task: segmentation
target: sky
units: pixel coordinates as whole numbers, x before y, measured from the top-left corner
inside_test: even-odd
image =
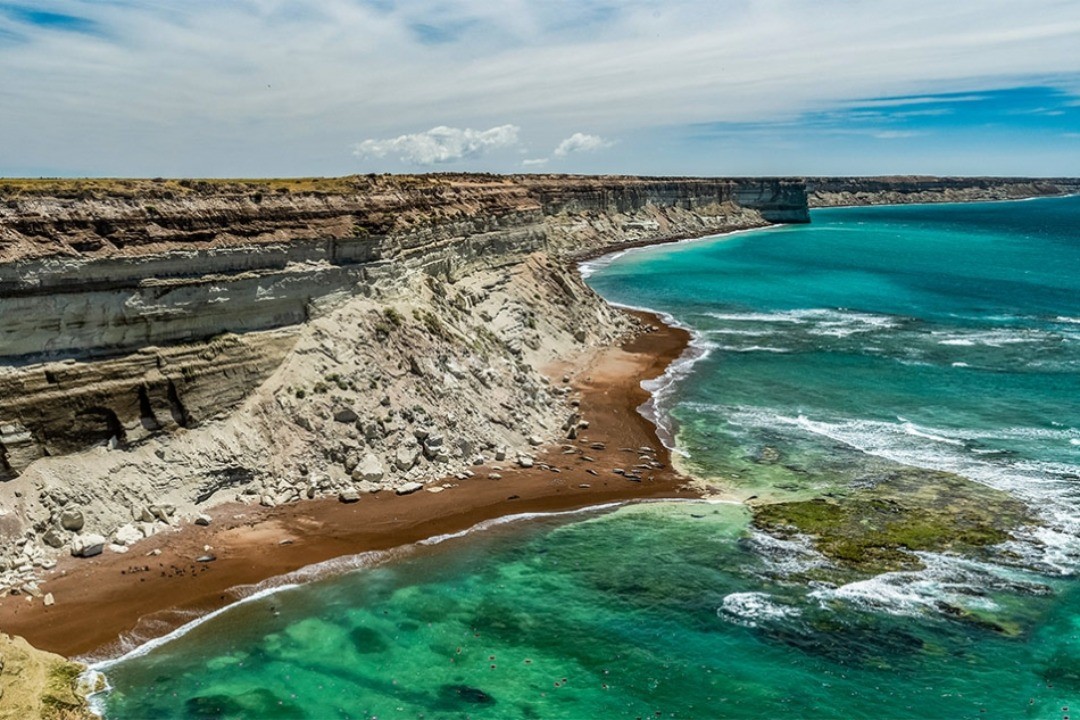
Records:
[[[1080,175],[1080,1],[1068,0],[372,0],[0,0],[0,176],[275,177],[385,172],[546,172],[672,175],[845,175],[849,174]]]

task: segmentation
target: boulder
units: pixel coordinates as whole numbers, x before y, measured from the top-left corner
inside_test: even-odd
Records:
[[[406,495],[414,493],[422,489],[424,484],[417,482],[408,482],[399,487],[395,491],[397,495]]]
[[[370,483],[378,483],[383,479],[385,472],[383,465],[379,458],[371,453],[366,453],[358,463],[351,473],[352,479],[357,482],[366,481]]]
[[[529,444],[535,447],[543,444],[543,440],[540,436],[536,435],[531,435],[528,439]]]
[[[519,466],[523,468],[530,468],[534,466],[534,460],[532,457],[525,455],[520,455],[517,460]]]
[[[333,417],[336,422],[350,424],[355,422],[359,419],[357,413],[350,408],[339,408],[334,413]]]
[[[204,514],[200,514],[196,516],[194,521],[196,525],[204,526],[208,526],[211,522],[211,516]]]
[[[347,488],[339,491],[339,501],[346,504],[358,502],[360,499],[360,493],[354,488]]]
[[[43,542],[47,545],[54,548],[61,548],[64,544],[64,538],[58,530],[54,528],[51,528],[46,531],[42,537]]]
[[[126,546],[131,545],[143,539],[144,537],[143,533],[131,523],[124,525],[117,529],[114,535],[114,541],[117,545]]]
[[[91,557],[102,553],[107,540],[100,535],[94,534],[87,534],[85,535],[77,535],[72,539],[71,546],[71,554],[76,557]]]
[[[68,508],[62,511],[60,517],[60,524],[63,529],[74,532],[79,532],[83,528],[85,523],[83,514],[80,510]]]
[[[414,447],[406,447],[404,446],[399,448],[395,455],[394,463],[398,469],[404,472],[410,470],[417,462],[419,454],[418,448]]]

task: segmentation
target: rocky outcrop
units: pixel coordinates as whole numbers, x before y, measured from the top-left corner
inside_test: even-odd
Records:
[[[810,207],[824,207],[1008,200],[1080,193],[1080,180],[1073,178],[1020,178],[964,177],[888,176],[884,177],[810,177],[805,179]]]
[[[70,662],[57,655],[37,650],[20,638],[0,633],[0,720],[91,720],[97,716],[91,712],[86,697],[87,692],[96,689],[83,686],[79,678],[86,666]]]
[[[301,181],[0,181],[0,480],[0,535],[5,538],[0,584],[20,589],[60,551],[128,547],[142,537],[198,516],[207,505],[235,498],[270,506],[319,495],[354,499],[382,489],[408,492],[422,483],[523,454],[534,434],[546,442],[560,435],[571,410],[564,389],[549,385],[541,369],[619,338],[631,322],[604,304],[581,280],[569,258],[636,242],[650,242],[807,218],[805,195],[798,180],[455,176],[417,177],[374,176]],[[63,522],[78,512],[81,526]]]

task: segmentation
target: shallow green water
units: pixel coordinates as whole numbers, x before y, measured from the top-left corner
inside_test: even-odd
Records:
[[[204,625],[175,642],[111,669],[110,718],[195,718],[208,717],[357,718],[822,717],[1062,717],[1061,708],[1080,700],[1080,627],[1058,598],[1034,598],[1015,614],[1031,629],[1020,638],[1009,638],[934,615],[899,616],[808,597],[809,588],[783,583],[781,565],[792,560],[747,535],[745,510],[733,505],[680,504],[636,507],[582,522],[535,521],[512,529],[495,530],[395,563],[256,601]]]
[[[672,371],[677,383],[658,383],[658,411],[693,469],[737,493],[808,497],[885,481],[896,462],[952,471],[1026,499],[1040,515],[1042,525],[982,560],[926,553],[923,569],[837,584],[814,580],[829,563],[803,540],[781,541],[752,529],[744,506],[696,503],[647,504],[591,515],[532,518],[411,551],[363,570],[287,590],[235,607],[175,640],[105,668],[113,691],[104,698],[108,718],[624,718],[1080,718],[1080,585],[1077,581],[1080,454],[1080,198],[1005,204],[816,211],[813,224],[625,254],[591,276],[590,282],[613,301],[661,309],[696,331],[699,356]]]

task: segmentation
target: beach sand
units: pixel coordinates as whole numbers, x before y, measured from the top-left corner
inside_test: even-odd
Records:
[[[160,636],[197,616],[234,602],[253,584],[332,558],[403,546],[431,537],[465,530],[483,521],[520,513],[563,511],[630,499],[697,496],[671,467],[669,453],[658,440],[654,426],[636,411],[649,397],[640,382],[659,376],[688,347],[688,332],[664,325],[654,314],[633,313],[654,328],[619,346],[597,350],[575,363],[549,368],[553,386],[569,375],[584,418],[591,423],[578,439],[548,448],[537,456],[537,463],[557,469],[511,467],[513,458],[475,468],[475,478],[444,481],[453,486],[439,493],[421,491],[404,497],[383,491],[349,505],[328,498],[269,508],[236,503],[215,506],[209,527],[191,526],[149,537],[124,554],[109,553],[90,559],[64,558],[41,586],[56,599],[52,607],[19,595],[0,598],[0,629],[23,637],[38,648],[68,656],[103,658],[121,650],[121,637],[135,643]],[[651,447],[663,469],[645,472],[639,483],[611,472],[615,468],[630,468],[639,463],[637,448]],[[196,560],[208,554],[217,558],[209,563]],[[592,443],[604,443],[605,449],[592,449]],[[570,445],[580,452],[563,454]],[[487,478],[496,471],[502,479]]]

